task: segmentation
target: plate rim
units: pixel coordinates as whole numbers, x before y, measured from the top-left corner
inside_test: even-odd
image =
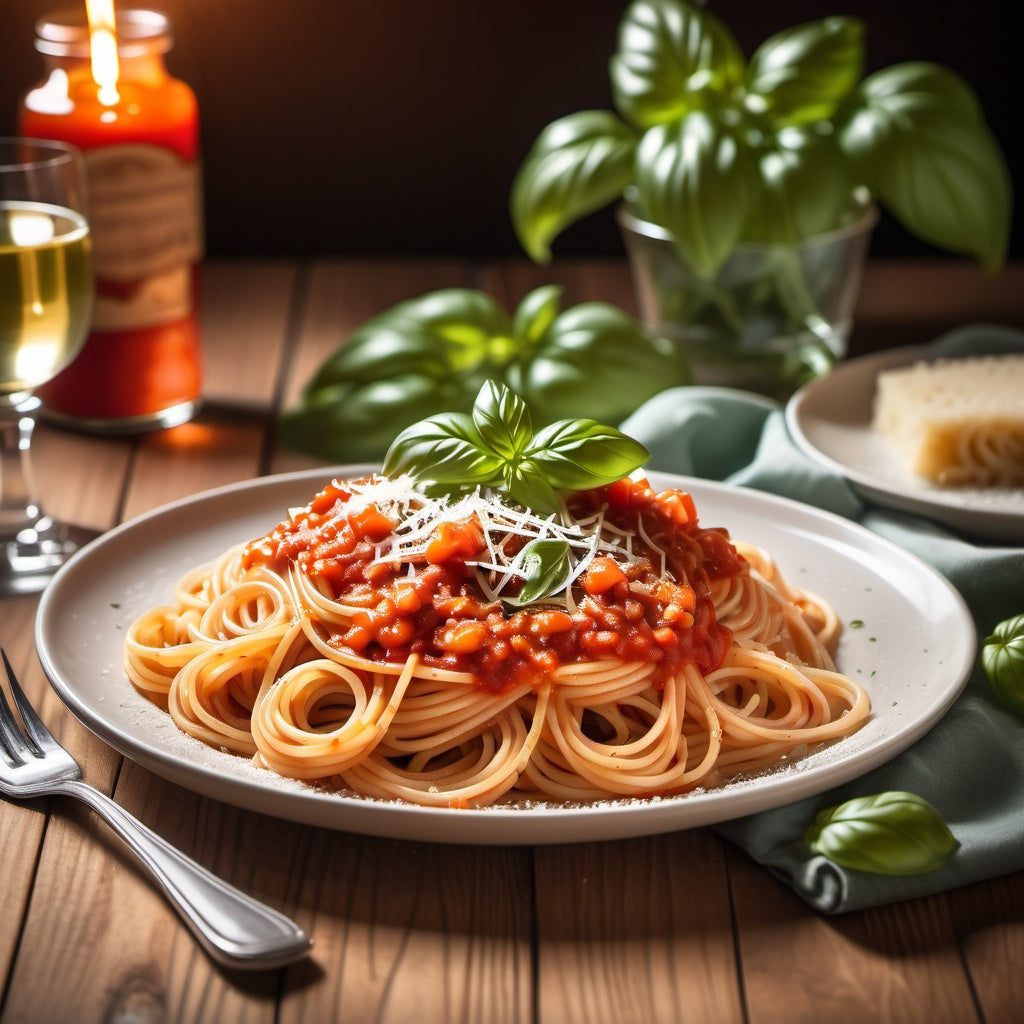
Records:
[[[961,505],[954,502],[955,494],[934,495],[923,485],[917,487],[910,477],[904,487],[849,464],[819,446],[810,435],[811,403],[828,389],[833,389],[845,379],[853,378],[859,383],[873,383],[882,370],[910,365],[921,360],[931,362],[959,357],[946,353],[936,352],[932,345],[923,344],[886,349],[843,362],[827,374],[804,385],[785,402],[784,415],[789,434],[800,451],[814,462],[842,476],[862,495],[888,508],[918,513],[936,522],[957,528],[987,540],[1024,540],[1024,507],[1020,513],[1004,508],[988,508],[974,504]],[[869,431],[871,422],[870,405],[856,422],[859,429]],[[891,465],[898,465],[894,455]]]
[[[307,499],[331,477],[348,476],[370,467],[362,465],[305,469],[256,477],[207,489],[147,511],[116,526],[76,554],[62,567],[41,597],[35,621],[36,649],[46,675],[62,703],[86,728],[130,760],[191,791],[246,809],[300,823],[374,836],[461,844],[518,845],[604,840],[663,833],[724,822],[789,804],[843,784],[894,758],[933,727],[944,716],[966,686],[976,655],[977,635],[966,601],[950,581],[912,552],[846,518],[786,496],[721,482],[651,470],[648,476],[661,485],[682,484],[746,501],[768,504],[823,524],[899,558],[944,594],[965,633],[959,664],[949,666],[951,681],[923,720],[911,722],[882,744],[847,763],[757,779],[749,788],[744,784],[645,801],[609,801],[583,807],[542,804],[526,807],[491,807],[465,811],[311,791],[300,793],[269,771],[267,784],[237,774],[218,774],[205,765],[184,764],[176,752],[142,744],[97,711],[66,676],[48,634],[55,632],[49,621],[64,594],[65,582],[93,559],[160,520],[171,520],[184,509],[198,510],[206,504],[258,490],[304,486]],[[123,679],[126,693],[166,717]],[[519,835],[511,837],[494,823],[516,822]]]

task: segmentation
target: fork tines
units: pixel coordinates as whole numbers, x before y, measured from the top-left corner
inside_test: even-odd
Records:
[[[19,728],[2,688],[0,688],[0,740],[8,756],[16,762],[23,761],[26,750],[36,757],[43,757],[43,748],[54,744],[54,740],[23,692],[4,649],[0,647],[0,653],[13,699],[25,731]]]

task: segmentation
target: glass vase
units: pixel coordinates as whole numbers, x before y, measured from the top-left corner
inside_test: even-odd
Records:
[[[793,244],[741,243],[713,278],[703,276],[683,260],[668,231],[635,215],[624,205],[618,212],[640,314],[647,328],[676,342],[688,357],[696,384],[736,387],[784,401],[803,384],[825,373],[845,355],[872,231],[877,219],[877,209],[868,203],[847,225]]]

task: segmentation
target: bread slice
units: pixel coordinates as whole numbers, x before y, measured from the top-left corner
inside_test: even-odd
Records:
[[[1000,356],[983,356],[925,362],[881,372],[877,380],[872,422],[875,430],[890,444],[909,471],[940,486],[1011,487],[1024,485],[1024,354]]]

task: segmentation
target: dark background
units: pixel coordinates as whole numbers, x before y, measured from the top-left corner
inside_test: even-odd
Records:
[[[583,108],[611,107],[607,69],[624,0],[156,0],[173,19],[176,40],[167,65],[197,91],[202,119],[208,251],[213,255],[427,254],[504,255],[519,252],[507,214],[508,190],[516,168],[539,130],[553,118]],[[852,14],[866,22],[868,71],[906,60],[933,59],[960,73],[974,88],[1011,167],[1017,194],[1024,194],[1021,97],[1023,0],[711,0],[710,6],[737,35],[748,54],[764,37],[801,21],[830,14]],[[42,62],[33,45],[35,19],[70,0],[0,0],[0,134],[13,132],[19,95],[41,78]],[[622,249],[608,210],[567,231],[555,244],[555,255],[620,255]],[[945,257],[911,238],[886,216],[874,236],[873,255]],[[1020,212],[1016,212],[1010,258],[1024,257]]]

